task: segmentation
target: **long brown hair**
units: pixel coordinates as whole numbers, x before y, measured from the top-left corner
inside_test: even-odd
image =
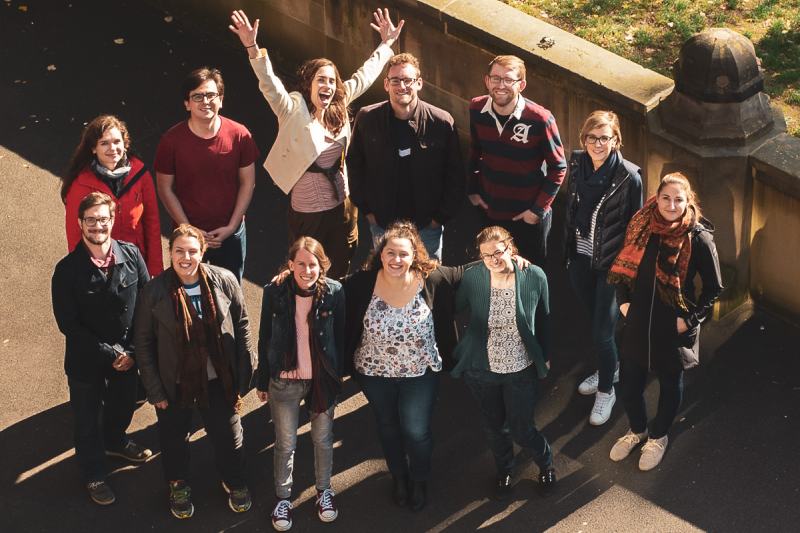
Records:
[[[311,96],[312,84],[319,69],[326,66],[332,67],[335,75],[335,90],[330,104],[323,116],[323,126],[334,135],[338,135],[348,120],[348,109],[345,100],[345,88],[337,68],[331,60],[324,58],[318,58],[305,61],[297,71],[298,90],[302,95],[311,114],[314,115],[316,109],[312,102]]]
[[[656,198],[658,195],[666,185],[675,185],[683,189],[687,197],[687,209],[693,209],[695,213],[695,220],[699,221],[702,215],[702,213],[696,193],[695,193],[687,176],[680,172],[674,172],[665,175],[661,180],[658,188],[656,192]]]
[[[300,236],[289,248],[287,256],[287,261],[280,271],[289,270],[289,261],[294,261],[299,250],[303,249],[313,255],[319,263],[320,267],[320,273],[319,278],[316,284],[314,299],[315,304],[322,296],[327,287],[324,279],[331,265],[331,261],[326,254],[324,249],[321,243],[312,237],[308,236]],[[289,276],[293,276],[292,272]]]
[[[94,156],[92,151],[96,146],[98,141],[107,130],[116,127],[121,133],[125,150],[127,155],[130,147],[130,139],[126,123],[112,115],[100,115],[92,120],[83,131],[81,139],[70,160],[66,174],[62,177],[61,194],[62,201],[66,202],[66,197],[70,187],[77,177],[89,164]]]
[[[394,239],[408,239],[411,243],[414,255],[410,269],[425,278],[438,267],[438,262],[430,258],[416,227],[413,223],[407,220],[401,220],[390,224],[364,266],[364,270],[379,270],[383,268],[381,257],[382,252],[389,240]]]

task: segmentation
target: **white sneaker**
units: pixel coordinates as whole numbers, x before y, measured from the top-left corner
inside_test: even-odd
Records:
[[[623,437],[619,438],[610,451],[610,459],[616,462],[621,461],[629,456],[633,449],[640,444],[643,440],[647,438],[647,431],[640,434],[633,433],[630,429]]]
[[[582,382],[578,385],[578,392],[583,395],[592,395],[597,392],[599,383],[599,374],[597,371],[589,376]],[[619,383],[619,368],[617,368],[614,373],[613,379],[613,383]]]
[[[598,426],[604,424],[610,418],[611,412],[616,400],[616,396],[613,387],[610,393],[605,393],[598,391],[595,395],[595,402],[588,422],[592,425]]]
[[[662,460],[668,444],[668,436],[666,435],[657,439],[649,438],[643,446],[639,462],[639,469],[643,471],[648,471],[654,469]]]

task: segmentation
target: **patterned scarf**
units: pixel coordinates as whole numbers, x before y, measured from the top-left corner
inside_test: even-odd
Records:
[[[206,273],[202,265],[198,270],[202,301],[203,319],[199,318],[177,274],[173,270],[170,291],[178,322],[179,357],[178,366],[178,396],[181,407],[190,407],[196,404],[201,407],[208,407],[208,382],[207,361],[209,357],[222,384],[226,399],[230,405],[238,405],[238,399],[233,383],[230,358],[223,349],[221,331],[217,316],[217,309]]]
[[[660,240],[655,272],[657,292],[662,301],[672,307],[688,311],[681,289],[681,284],[687,273],[689,260],[691,253],[691,231],[697,223],[697,215],[693,207],[689,206],[681,219],[671,222],[666,221],[659,213],[655,195],[646,201],[642,209],[633,216],[628,226],[623,247],[613,264],[608,275],[609,284],[624,283],[632,289],[637,276],[637,272],[651,234],[659,234]]]
[[[119,192],[125,179],[129,174],[131,170],[131,166],[126,155],[125,155],[114,170],[110,170],[100,164],[95,157],[90,163],[90,168],[100,180],[106,183],[112,191],[115,197],[119,198]]]

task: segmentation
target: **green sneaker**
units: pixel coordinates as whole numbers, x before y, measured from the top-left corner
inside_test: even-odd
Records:
[[[247,512],[252,507],[252,499],[249,490],[246,486],[245,487],[230,489],[223,480],[222,487],[228,495],[228,503],[231,510],[237,513]]]
[[[191,500],[191,488],[182,480],[169,482],[170,496],[169,495],[171,513],[178,519],[186,519],[192,517],[194,512],[194,507]]]

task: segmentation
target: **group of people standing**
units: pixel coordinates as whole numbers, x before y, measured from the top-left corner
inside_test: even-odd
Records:
[[[565,253],[569,282],[589,313],[597,370],[577,386],[580,393],[594,396],[590,425],[608,422],[615,401],[617,380],[631,427],[612,447],[609,458],[620,462],[642,443],[639,468],[649,471],[661,462],[681,400],[683,370],[697,364],[699,330],[723,288],[710,223],[703,217],[688,178],[677,172],[663,177],[654,196],[644,201],[640,169],[622,157],[619,120],[612,111],[596,111],[587,118],[580,133],[580,146],[567,162],[552,113],[521,95],[526,85],[524,62],[515,56],[496,56],[484,78],[488,93],[470,102],[470,154],[465,168],[452,115],[419,99],[423,81],[418,60],[409,53],[391,54],[404,22],[394,25],[387,10],[376,10],[372,25],[382,43],[349,79],[343,80],[331,60],[314,58],[298,70],[298,91],[288,92],[257,42],[259,23],[234,10],[229,29],[238,36],[280,129],[264,165],[276,185],[291,198],[287,216],[290,245],[285,266],[264,289],[257,348],[241,289],[246,251],[245,213],[252,198],[259,151],[246,127],[220,115],[225,85],[217,69],[196,69],[182,87],[188,118],[164,133],[155,157],[156,187],[144,164],[134,156],[127,126],[115,116],[101,115],[87,125],[63,181],[69,254],[57,264],[52,283],[54,315],[66,339],[65,366],[75,420],[75,449],[91,499],[105,506],[116,499],[106,479],[105,455],[143,463],[153,454],[125,435],[135,409],[137,374],[155,410],[171,513],[179,519],[193,516],[187,434],[193,411],[198,409],[213,446],[221,483],[233,512],[246,512],[252,504],[244,467],[240,413],[243,396],[254,387],[261,402],[268,402],[275,430],[273,528],[284,532],[292,527],[293,466],[302,403],[310,414],[319,519],[328,523],[339,517],[333,486],[333,420],[344,377],[353,375],[370,404],[392,484],[393,501],[417,511],[426,506],[433,448],[432,418],[442,370],[462,378],[477,401],[498,474],[492,497],[509,498],[520,458],[514,455],[514,442],[539,466],[538,487],[547,496],[558,483],[550,445],[533,421],[539,382],[551,369],[549,289],[544,269],[554,199],[568,174]],[[441,265],[443,230],[467,195],[484,227],[475,238],[476,262],[454,267]],[[361,108],[351,129],[348,108],[385,70],[388,101]],[[362,269],[350,268],[358,238],[358,212],[368,220],[374,251]],[[175,225],[169,240],[170,267],[164,271],[156,192]],[[649,430],[643,394],[649,372],[656,372],[660,386],[658,410]],[[463,312],[469,318],[460,340],[454,317]],[[624,323],[618,348],[615,331],[621,314]]]

